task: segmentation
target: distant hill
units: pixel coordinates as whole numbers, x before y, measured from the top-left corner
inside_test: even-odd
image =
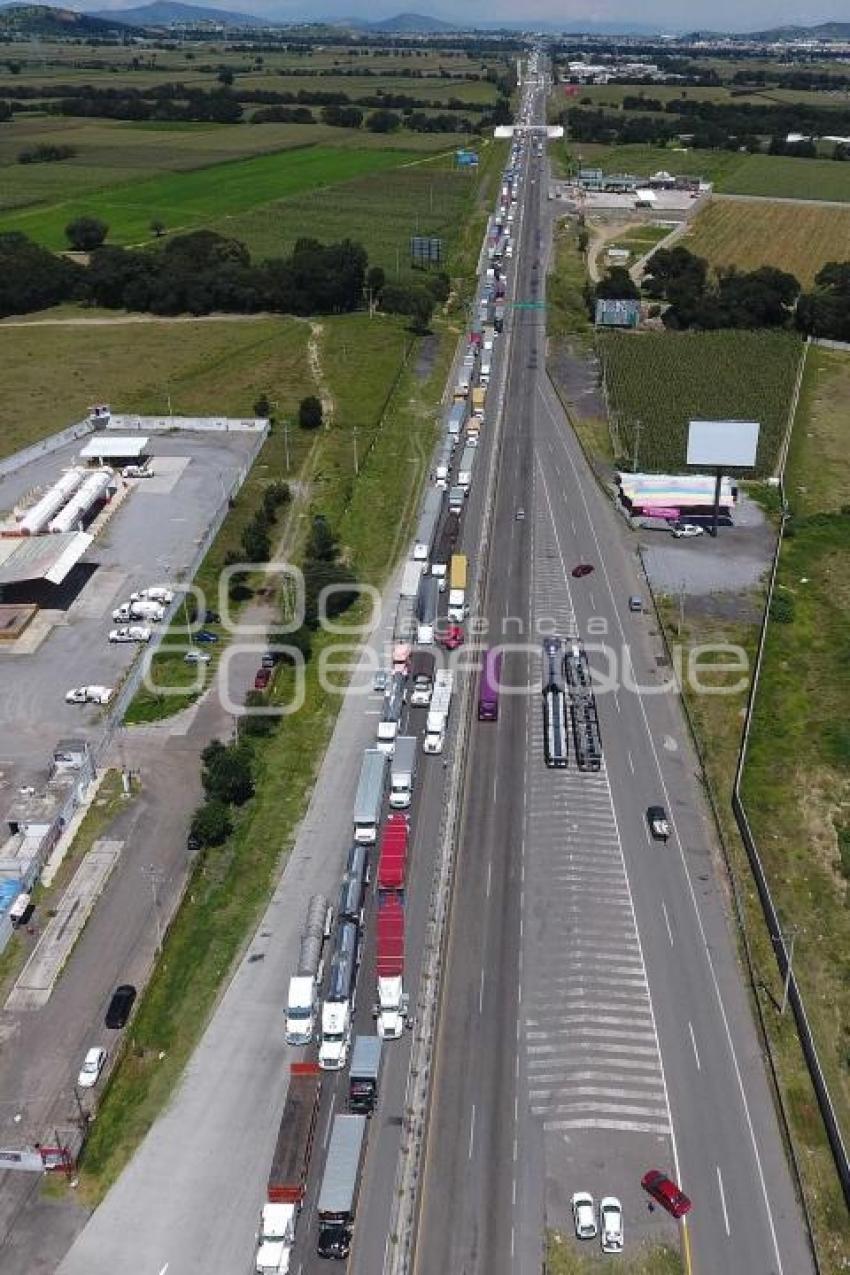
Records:
[[[818,40],[845,41],[850,39],[850,22],[827,22],[810,27],[791,25],[778,27],[759,32],[747,33],[746,38],[767,42],[786,42],[802,40]]]
[[[140,27],[161,27],[176,24],[189,26],[211,22],[235,27],[264,27],[278,25],[273,22],[248,14],[181,3],[176,0],[153,0],[149,4],[123,9],[93,11],[92,16],[115,23]]]
[[[358,31],[413,33],[436,33],[457,31],[459,29],[455,24],[436,18],[414,13],[403,13],[392,17],[375,21],[357,18],[339,19],[334,20],[328,25]]]
[[[128,25],[136,32],[135,25],[122,23],[111,14],[102,18],[66,9],[40,5],[11,3],[0,7],[0,35],[9,34],[50,38],[63,37],[104,37]]]

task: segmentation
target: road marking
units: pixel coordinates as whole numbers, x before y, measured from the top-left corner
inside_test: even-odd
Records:
[[[616,710],[619,714],[621,711],[618,695],[616,692],[613,695],[614,705],[615,703]]]
[[[633,775],[635,770],[631,752],[627,749],[627,758],[630,770]]]
[[[326,1128],[323,1140],[323,1149],[326,1149],[330,1132],[331,1124],[332,1122],[336,1095],[333,1093],[331,1101]]]
[[[690,1246],[689,1232],[686,1218],[682,1218],[681,1223],[682,1245],[685,1264],[685,1275],[693,1275]]]
[[[491,888],[492,862],[493,861],[489,861],[488,863],[487,876],[486,891],[486,895],[489,899]]]
[[[468,1158],[471,1160],[473,1153],[474,1140],[475,1122],[475,1112],[476,1114],[475,1104],[472,1104],[468,1150]]]
[[[674,945],[674,942],[669,918],[664,901],[662,899],[661,904],[662,908],[669,939],[671,947]]]
[[[479,1014],[481,1014],[483,1009],[483,999],[485,975],[485,970],[482,966],[481,972],[479,992]]]
[[[731,1235],[730,1227],[721,1172],[719,1165],[716,1168],[721,1204],[727,1236]]]
[[[497,774],[498,773],[494,772],[493,783],[493,800],[495,805],[497,798]]]
[[[695,1038],[694,1030],[691,1022],[689,1021],[688,1025],[691,1039],[692,1046],[695,1058],[697,1069],[701,1071],[701,1065]]]
[[[159,1275],[165,1275],[169,1268],[169,1264],[167,1261],[160,1270]]]

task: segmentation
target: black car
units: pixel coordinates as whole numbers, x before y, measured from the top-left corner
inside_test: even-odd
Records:
[[[221,623],[221,618],[220,614],[212,610],[208,609],[204,612],[204,624]]]
[[[207,630],[201,629],[195,636],[195,641],[202,644],[212,644],[216,643],[220,640],[217,635]]]
[[[137,994],[136,989],[133,985],[126,984],[118,987],[113,995],[105,1016],[105,1024],[107,1028],[120,1029],[126,1025]]]

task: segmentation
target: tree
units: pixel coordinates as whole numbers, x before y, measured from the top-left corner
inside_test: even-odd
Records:
[[[61,257],[32,242],[19,232],[0,233],[0,317],[33,311],[84,295],[86,273],[80,265]]]
[[[311,430],[321,427],[323,420],[323,407],[320,399],[314,395],[309,395],[302,399],[299,405],[298,417],[300,428]]]
[[[208,798],[229,804],[242,805],[254,794],[250,747],[240,743],[226,746],[219,741],[213,741],[202,752],[202,784]]]
[[[166,227],[164,222],[158,218],[153,218],[150,223],[150,229],[156,238],[160,238],[166,233]]]
[[[108,225],[99,219],[91,216],[82,216],[69,223],[65,228],[65,234],[73,250],[81,252],[90,252],[100,247],[104,242],[108,233]]]
[[[401,121],[399,115],[391,110],[379,109],[368,115],[366,119],[366,129],[376,133],[387,133],[396,131],[400,126]]]
[[[377,301],[384,287],[386,279],[385,272],[380,266],[370,266],[366,274],[366,286],[371,294],[373,301]]]
[[[241,543],[246,562],[268,562],[271,551],[271,542],[266,525],[256,517],[244,528],[241,538]]]
[[[228,805],[219,799],[209,799],[194,812],[190,827],[190,838],[201,848],[221,845],[231,833],[233,826]]]
[[[639,299],[640,295],[639,289],[632,279],[627,269],[618,265],[609,269],[596,286],[595,291],[595,299],[635,300]]]
[[[221,66],[217,74],[217,79],[219,83],[226,87],[232,86],[234,82],[234,74],[232,70],[225,66]]]
[[[254,403],[253,408],[255,417],[266,419],[270,416],[271,410],[271,405],[267,395],[263,392]]]
[[[427,288],[418,287],[411,289],[411,316],[413,320],[413,330],[419,334],[427,334],[435,305],[435,299]]]

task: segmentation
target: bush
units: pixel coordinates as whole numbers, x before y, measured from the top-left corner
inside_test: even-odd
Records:
[[[279,719],[264,713],[257,715],[251,713],[238,719],[238,728],[240,737],[253,738],[262,738],[267,737],[275,731]],[[267,707],[267,699],[263,692],[256,690],[250,690],[245,697],[245,706],[249,709]]]
[[[201,848],[221,845],[231,833],[233,826],[228,805],[217,799],[210,799],[195,810],[190,827],[190,836]]]
[[[793,623],[795,616],[794,599],[785,592],[774,594],[770,604],[769,617],[773,622],[786,624]]]
[[[252,770],[252,756],[249,747],[242,743],[227,745],[215,740],[202,751],[202,783],[208,799],[239,806],[245,803],[255,793]]]
[[[316,395],[309,395],[302,399],[299,405],[298,417],[300,428],[311,430],[321,427],[323,421],[323,410],[321,401]]]
[[[104,242],[108,233],[108,225],[99,219],[94,217],[83,216],[74,220],[66,226],[65,231],[66,236],[73,250],[81,252],[90,252],[100,247]]]
[[[34,147],[25,149],[19,152],[17,158],[19,163],[26,164],[38,163],[57,162],[73,157],[77,154],[76,147],[69,145],[40,144]]]

